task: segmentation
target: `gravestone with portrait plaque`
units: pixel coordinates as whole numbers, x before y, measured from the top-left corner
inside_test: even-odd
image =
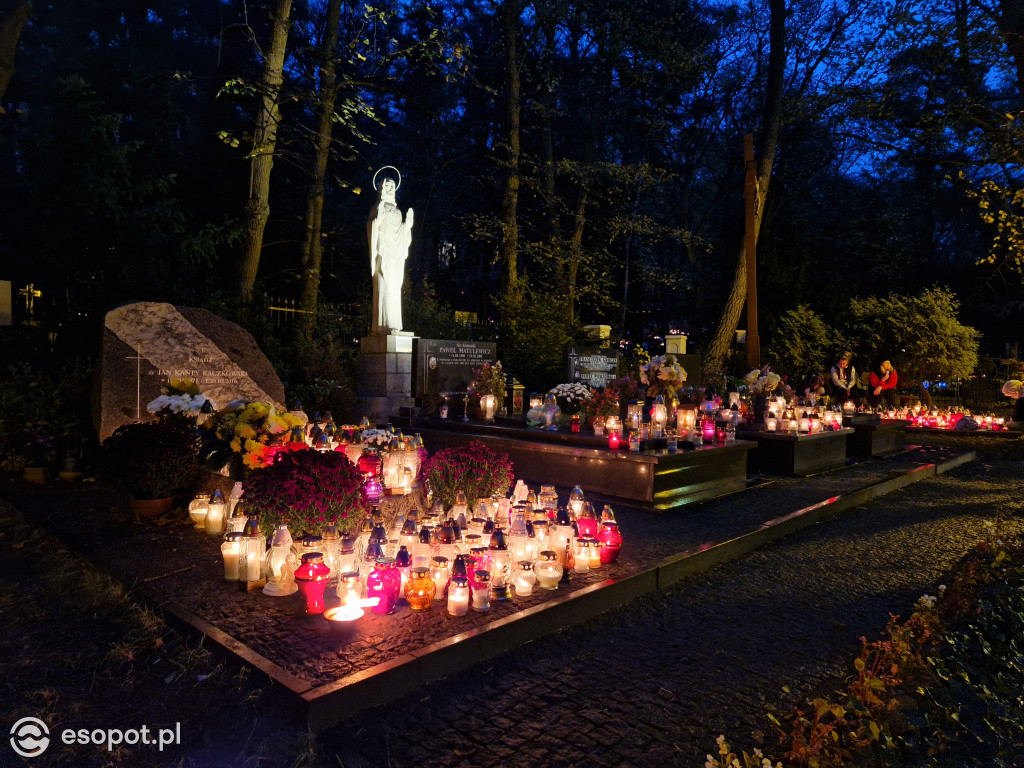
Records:
[[[454,409],[460,407],[477,370],[486,362],[493,364],[496,360],[497,344],[489,342],[425,339],[416,339],[414,358],[414,391],[418,404],[425,408],[430,415],[436,415],[446,400]]]

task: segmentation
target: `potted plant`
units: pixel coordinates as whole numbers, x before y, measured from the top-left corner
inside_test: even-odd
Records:
[[[56,458],[56,437],[46,426],[37,425],[24,427],[11,432],[4,441],[3,462],[4,469],[21,470],[25,480],[32,482],[45,482],[49,477]]]
[[[464,491],[469,499],[474,499],[507,494],[512,484],[513,472],[512,462],[506,453],[492,450],[479,441],[472,441],[466,446],[459,446],[438,451],[423,464],[423,474],[434,497],[440,499],[447,509],[453,505],[457,491]]]
[[[133,511],[142,519],[155,518],[172,507],[174,495],[191,488],[197,479],[199,468],[197,460],[198,440],[195,434],[173,422],[160,420],[153,422],[128,424],[119,428],[102,443],[99,456],[100,472],[103,479],[123,489],[133,501]],[[138,502],[156,502],[147,504]]]
[[[262,532],[269,536],[283,523],[287,523],[294,534],[310,533],[319,535],[328,523],[334,522],[339,532],[347,532],[357,527],[367,515],[368,510],[362,492],[362,475],[343,452],[306,449],[279,454],[273,464],[253,470],[246,481],[243,499],[250,512],[258,513]]]

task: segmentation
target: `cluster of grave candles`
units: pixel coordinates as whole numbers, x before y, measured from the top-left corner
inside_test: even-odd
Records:
[[[305,535],[293,541],[286,524],[280,525],[267,546],[255,517],[246,515],[241,504],[230,517],[222,546],[225,580],[245,583],[248,590],[261,586],[264,595],[281,596],[301,592],[308,614],[323,614],[332,621],[351,621],[364,616],[364,608],[381,615],[392,614],[403,598],[412,610],[429,610],[435,602],[444,602],[451,616],[488,611],[492,602],[531,595],[534,588],[553,590],[576,575],[616,562],[623,540],[612,508],[605,505],[599,516],[577,485],[562,508],[554,486],[542,486],[538,494],[519,481],[510,498],[478,498],[472,512],[465,494],[459,491],[450,510],[438,501],[422,519],[415,509],[396,519],[389,532],[378,507],[366,518],[359,533],[340,535],[334,525],[327,525],[322,535]],[[189,507],[194,522],[205,529],[203,513],[216,512],[218,501],[200,495]],[[325,597],[333,587],[341,605],[328,609]]]

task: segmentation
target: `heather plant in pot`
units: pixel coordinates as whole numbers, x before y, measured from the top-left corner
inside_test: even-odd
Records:
[[[424,463],[422,472],[434,497],[440,499],[446,508],[451,508],[458,490],[464,491],[469,499],[474,499],[507,494],[511,486],[513,477],[513,466],[508,454],[490,449],[480,441],[472,441],[468,445],[444,449],[434,454]]]
[[[99,456],[100,475],[105,481],[121,489],[134,499],[159,499],[169,497],[192,488],[198,478],[199,466],[197,460],[199,442],[195,434],[173,422],[156,421],[123,425],[102,443]]]
[[[243,499],[250,512],[258,513],[263,533],[270,536],[280,523],[287,523],[293,535],[307,533],[320,534],[329,522],[335,522],[339,532],[347,532],[357,528],[369,511],[362,493],[362,478],[358,470],[343,452],[307,450],[280,453],[272,465],[253,470],[246,481]]]

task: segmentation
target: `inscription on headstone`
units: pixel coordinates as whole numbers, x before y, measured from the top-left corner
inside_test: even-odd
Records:
[[[618,351],[594,347],[568,346],[566,350],[566,373],[568,382],[579,382],[595,388],[602,388],[606,386],[608,381],[616,377],[618,365]]]
[[[414,393],[417,398],[443,397],[464,394],[475,376],[474,371],[480,369],[484,362],[495,363],[497,344],[489,342],[417,339],[415,343],[414,364]]]
[[[154,302],[139,302],[118,307],[107,314],[103,334],[102,355],[95,422],[101,441],[124,423],[152,418],[145,408],[171,379],[191,379],[219,409],[236,400],[271,402],[284,407],[284,388],[272,366],[249,333],[239,326],[206,310]]]

